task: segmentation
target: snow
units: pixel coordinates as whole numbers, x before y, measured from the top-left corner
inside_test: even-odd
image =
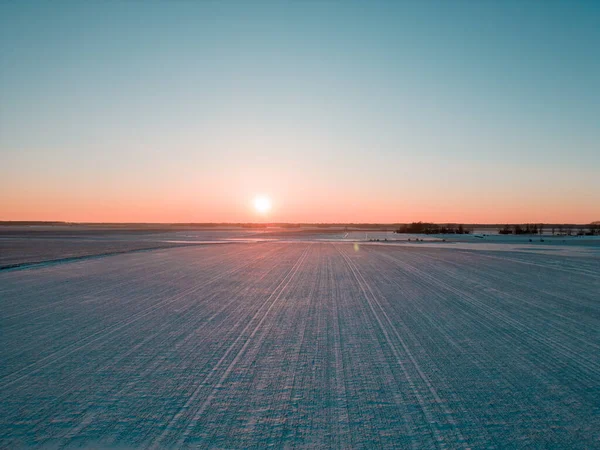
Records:
[[[595,245],[566,245],[553,252],[538,244],[533,250],[521,242],[478,243],[465,241],[411,244],[348,242],[344,231],[336,242],[319,237],[167,248],[0,271],[0,447],[178,448],[187,446],[228,448],[273,447],[367,448],[380,447],[532,447],[591,448],[598,445],[600,432],[600,259]],[[213,236],[214,241],[229,240],[225,234]],[[209,242],[199,234],[190,240]]]

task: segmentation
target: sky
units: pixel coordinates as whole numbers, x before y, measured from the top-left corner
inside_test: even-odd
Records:
[[[222,1],[135,1],[37,2],[0,0],[0,220],[57,220],[81,222],[351,222],[391,223],[414,221],[481,223],[552,222],[588,223],[600,218],[600,1],[312,1],[244,2]],[[269,196],[273,207],[266,215],[252,208],[256,195]]]

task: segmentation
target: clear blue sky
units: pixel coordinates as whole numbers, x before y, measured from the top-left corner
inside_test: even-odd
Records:
[[[267,2],[168,1],[0,2],[0,220],[253,221],[247,202],[258,193],[273,197],[272,221],[360,221],[383,222],[418,220],[481,222],[600,220],[600,1],[530,1]]]

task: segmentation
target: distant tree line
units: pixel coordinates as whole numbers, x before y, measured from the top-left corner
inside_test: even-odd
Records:
[[[472,230],[465,228],[462,224],[442,225],[433,223],[421,222],[412,222],[414,223],[400,225],[398,229],[394,232],[401,234],[407,233],[412,234],[470,234]]]
[[[58,221],[0,221],[0,226],[49,226],[68,225],[72,224],[68,222]]]
[[[600,236],[600,223],[594,222],[586,226],[562,225],[552,226],[551,231],[552,235],[565,236],[574,236],[572,235],[581,236]]]
[[[543,234],[543,225],[533,224],[523,224],[521,225],[517,224],[515,225],[506,225],[498,231],[499,234],[506,235],[510,234],[521,235],[526,234],[530,235]]]
[[[593,222],[587,226],[587,229],[581,228],[579,229],[577,234],[580,235],[594,236],[596,235],[600,236],[600,222]]]
[[[600,223],[594,222],[586,226],[568,225],[569,224],[559,225],[551,225],[550,230],[552,235],[565,236],[591,236],[600,235]],[[507,235],[511,234],[518,235],[530,235],[543,234],[544,228],[544,224],[515,224],[513,225],[506,225],[498,230],[498,234]]]

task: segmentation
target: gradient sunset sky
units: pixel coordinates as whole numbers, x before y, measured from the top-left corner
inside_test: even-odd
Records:
[[[465,223],[558,222],[586,223],[600,218],[600,1],[523,1],[507,1],[351,1],[245,2],[196,1],[0,2],[0,220],[44,220],[126,222],[403,222],[416,220]],[[267,217],[256,214],[251,203],[257,194],[270,196],[274,205]]]

